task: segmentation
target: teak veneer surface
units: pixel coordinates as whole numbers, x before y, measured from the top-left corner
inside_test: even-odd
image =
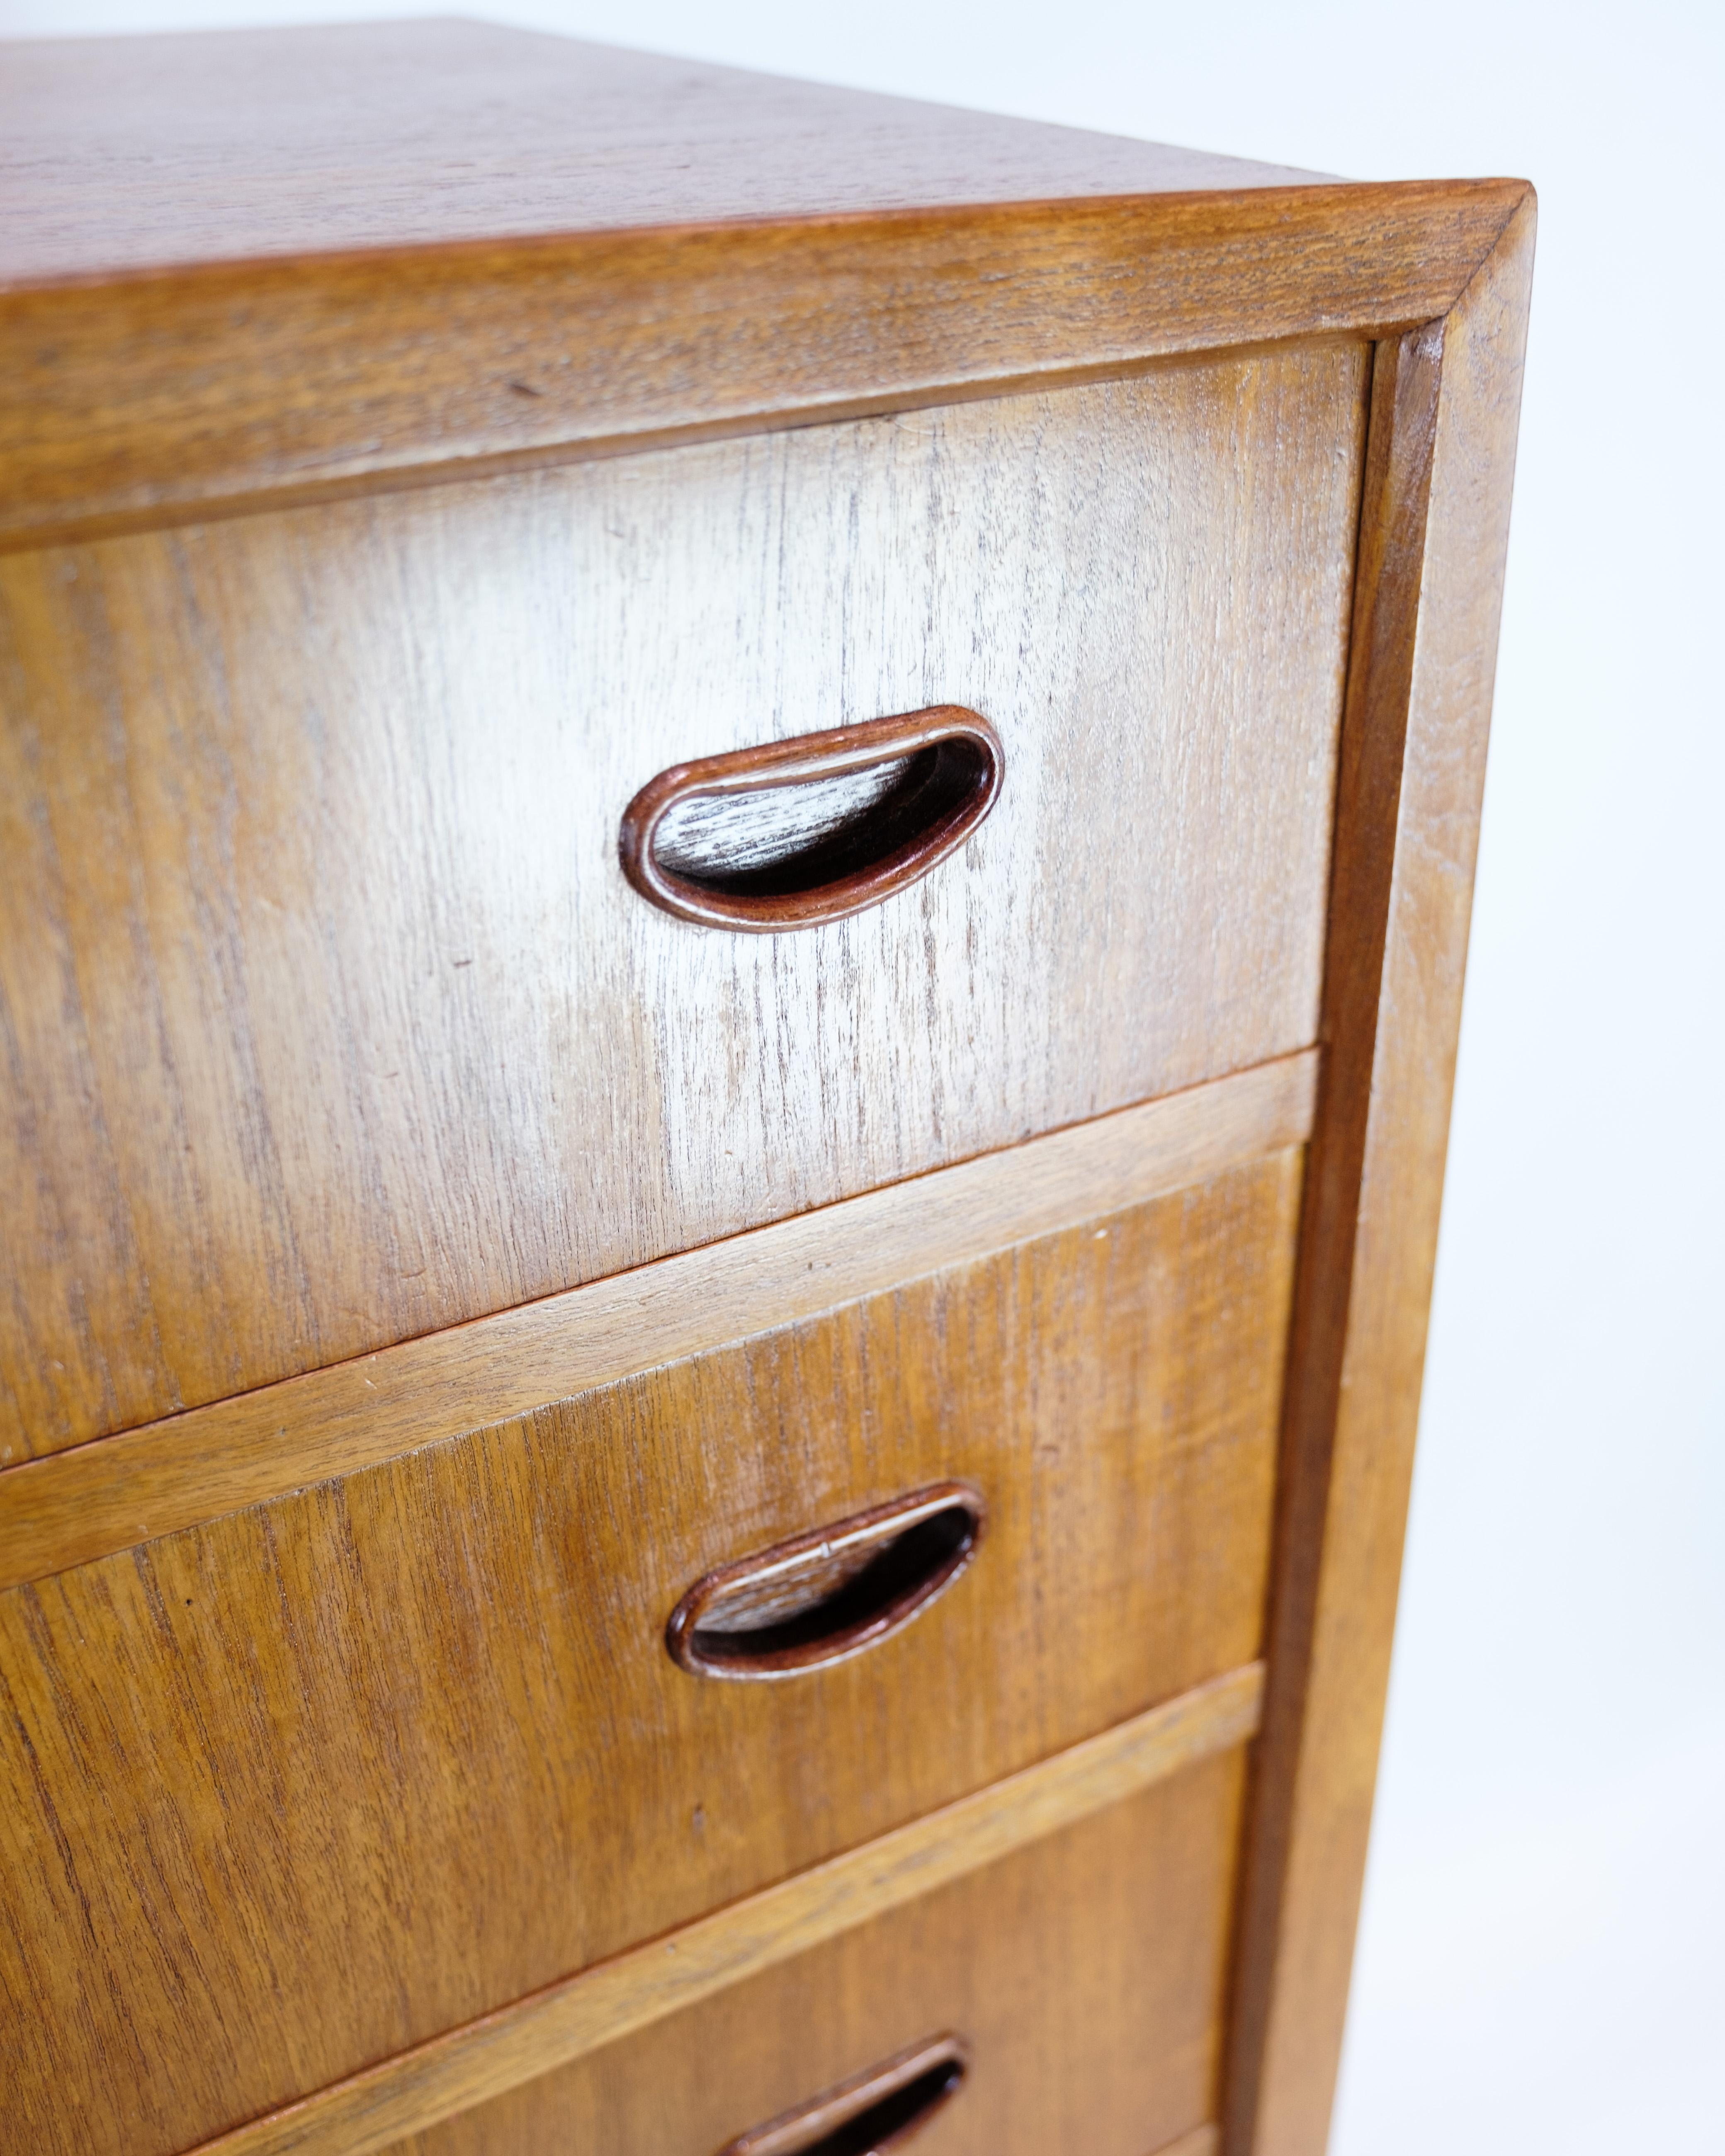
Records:
[[[1162,1200],[83,1568],[0,1598],[3,1686],[0,1984],[13,2038],[0,2140],[161,2156],[829,1856],[1251,1659],[1259,1646],[1301,1152],[1292,1148]],[[968,1572],[902,1633],[852,1662],[776,1685],[703,1682],[673,1666],[663,1627],[683,1591],[717,1563],[948,1476],[983,1492],[988,1532]],[[179,2041],[187,2025],[223,2031],[220,2044]]]
[[[1338,341],[1168,367],[1139,378],[9,557],[0,561],[0,1010],[11,1067],[0,1111],[0,1211],[29,1262],[0,1306],[0,1458],[18,1460],[324,1365],[1303,1047],[1316,1033],[1367,350]],[[777,937],[741,937],[673,920],[629,889],[616,860],[619,819],[644,782],[684,757],[952,700],[983,712],[1005,743],[1004,789],[982,829],[912,890],[855,919]]]
[[[125,38],[0,44],[0,286],[290,254],[744,219],[805,218],[965,204],[1288,185],[1314,176],[1285,167],[458,19]]]
[[[732,2136],[918,2039],[950,2029],[969,2040],[972,2065],[963,2089],[914,2141],[916,2156],[1147,2156],[1214,2117],[1244,1753],[1216,1758],[651,2029],[397,2145],[400,2156],[560,2156],[588,2148],[612,2156],[710,2156]]]

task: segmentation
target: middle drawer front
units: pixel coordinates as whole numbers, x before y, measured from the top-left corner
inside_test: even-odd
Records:
[[[1,1871],[0,1975],[33,2000],[0,2140],[160,2156],[853,1845],[1248,1660],[1258,1650],[1301,1153],[1291,1147],[1162,1199],[141,1548],[0,1598],[0,1658],[19,1720],[0,1743],[0,1804],[44,1857]],[[968,1572],[902,1631],[848,1662],[773,1683],[716,1682],[674,1666],[664,1628],[681,1594],[714,1566],[945,1477],[973,1484],[988,1504],[986,1537]],[[223,2045],[183,2046],[187,2022],[225,2031]]]

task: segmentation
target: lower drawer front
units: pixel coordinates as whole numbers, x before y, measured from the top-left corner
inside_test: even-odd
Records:
[[[970,2066],[959,2089],[913,2138],[919,2156],[1151,2156],[1214,2117],[1231,1897],[1245,1755],[1222,1756],[651,2029],[399,2144],[398,2156],[715,2156],[736,2138],[928,2037],[952,2032],[966,2042]]]
[[[0,2146],[164,2156],[908,1820],[1253,1658],[1259,1648],[1301,1153],[1290,1148],[1161,1199],[0,1595],[0,1994],[18,2035],[0,2096]],[[717,1565],[946,1477],[973,1484],[988,1508],[984,1537],[967,1572],[902,1630],[846,1662],[772,1682],[716,1681],[673,1665],[665,1626],[682,1592]]]

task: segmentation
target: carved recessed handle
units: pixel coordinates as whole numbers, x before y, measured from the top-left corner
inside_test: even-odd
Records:
[[[983,1532],[984,1507],[980,1493],[967,1483],[947,1481],[922,1489],[722,1566],[700,1579],[681,1599],[667,1625],[666,1640],[672,1659],[695,1675],[732,1679],[778,1679],[832,1665],[873,1646],[900,1630],[947,1588],[968,1564]]]
[[[968,2067],[968,2046],[950,2033],[916,2046],[727,2143],[717,2156],[874,2156],[904,2146],[959,2089]]]
[[[631,801],[620,826],[619,855],[625,875],[638,891],[669,912],[701,924],[759,932],[783,930],[834,920],[880,902],[920,879],[969,837],[992,808],[1002,784],[1004,757],[996,729],[978,713],[957,706],[940,706],[675,766],[649,782]]]

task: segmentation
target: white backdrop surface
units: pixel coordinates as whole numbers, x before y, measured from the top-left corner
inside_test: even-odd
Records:
[[[1370,177],[1510,173],[1539,186],[1541,230],[1497,710],[1422,1430],[1380,1790],[1332,2156],[1596,2156],[1725,2150],[1725,840],[1721,392],[1725,7],[1462,0],[1441,11],[1337,0],[1296,6],[887,0],[823,10],[784,0],[503,0],[468,12],[598,38]],[[0,36],[65,35],[424,13],[382,0],[0,0]]]

